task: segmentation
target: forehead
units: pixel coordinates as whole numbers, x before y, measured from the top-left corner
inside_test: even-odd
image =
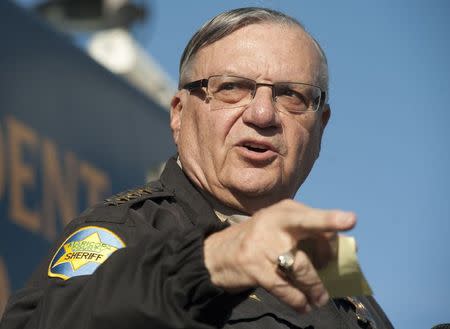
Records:
[[[294,81],[310,83],[316,83],[320,67],[320,53],[311,38],[298,26],[279,24],[253,24],[242,28],[219,40],[214,43],[203,48],[198,52],[194,60],[192,68],[193,78],[203,78],[217,74],[232,74],[239,75],[262,81]]]

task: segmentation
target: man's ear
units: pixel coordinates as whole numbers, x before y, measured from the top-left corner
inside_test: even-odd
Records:
[[[329,104],[325,104],[322,110],[321,116],[320,119],[320,132],[318,148],[316,156],[316,160],[318,158],[320,153],[322,140],[323,133],[328,122],[330,118],[331,112],[331,110]]]
[[[331,111],[330,107],[328,103],[326,103],[323,108],[321,116],[321,135],[323,135],[324,130],[329,120],[331,115]]]
[[[178,145],[178,141],[181,127],[182,115],[183,103],[184,105],[183,96],[183,90],[179,90],[173,97],[171,102],[170,119],[170,125],[172,132],[173,138],[176,145]]]

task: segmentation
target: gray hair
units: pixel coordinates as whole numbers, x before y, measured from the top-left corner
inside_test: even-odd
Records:
[[[219,14],[204,24],[192,37],[185,48],[180,61],[179,72],[179,89],[186,82],[189,69],[197,52],[201,49],[229,35],[235,31],[243,27],[254,24],[263,23],[273,23],[283,25],[292,25],[300,27],[311,39],[316,47],[321,57],[321,66],[318,78],[319,86],[328,93],[328,66],[326,56],[319,44],[305,29],[303,25],[296,19],[285,14],[271,9],[256,7],[247,7],[232,10]]]

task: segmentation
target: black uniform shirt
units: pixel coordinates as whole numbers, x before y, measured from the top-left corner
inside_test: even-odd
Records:
[[[392,328],[391,324],[373,298],[367,297],[356,299],[338,299],[321,308],[304,315],[300,315],[261,288],[236,295],[229,294],[212,284],[203,259],[203,241],[206,236],[228,226],[219,221],[210,205],[184,174],[174,159],[170,159],[159,181],[151,183],[143,188],[121,193],[90,209],[74,220],[65,228],[64,234],[43,264],[32,277],[27,286],[11,297],[0,325],[0,329],[102,329],[127,328],[131,329],[150,328],[227,328],[241,329],[248,328],[270,329],[275,328],[360,328]]]

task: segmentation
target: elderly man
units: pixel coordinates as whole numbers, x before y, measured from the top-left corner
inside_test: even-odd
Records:
[[[372,297],[331,299],[316,271],[333,257],[333,242],[338,232],[352,228],[357,220],[352,212],[314,209],[291,200],[307,176],[319,154],[322,135],[331,114],[327,101],[327,65],[325,55],[318,44],[297,21],[279,12],[261,8],[243,8],[221,14],[204,25],[193,37],[185,49],[180,66],[180,87],[172,102],[170,125],[179,156],[169,160],[159,180],[142,188],[116,195],[86,212],[66,226],[64,236],[27,287],[11,298],[0,329],[25,328],[134,328],[392,328],[389,322]],[[305,240],[312,242],[314,252],[307,253],[301,249]]]

